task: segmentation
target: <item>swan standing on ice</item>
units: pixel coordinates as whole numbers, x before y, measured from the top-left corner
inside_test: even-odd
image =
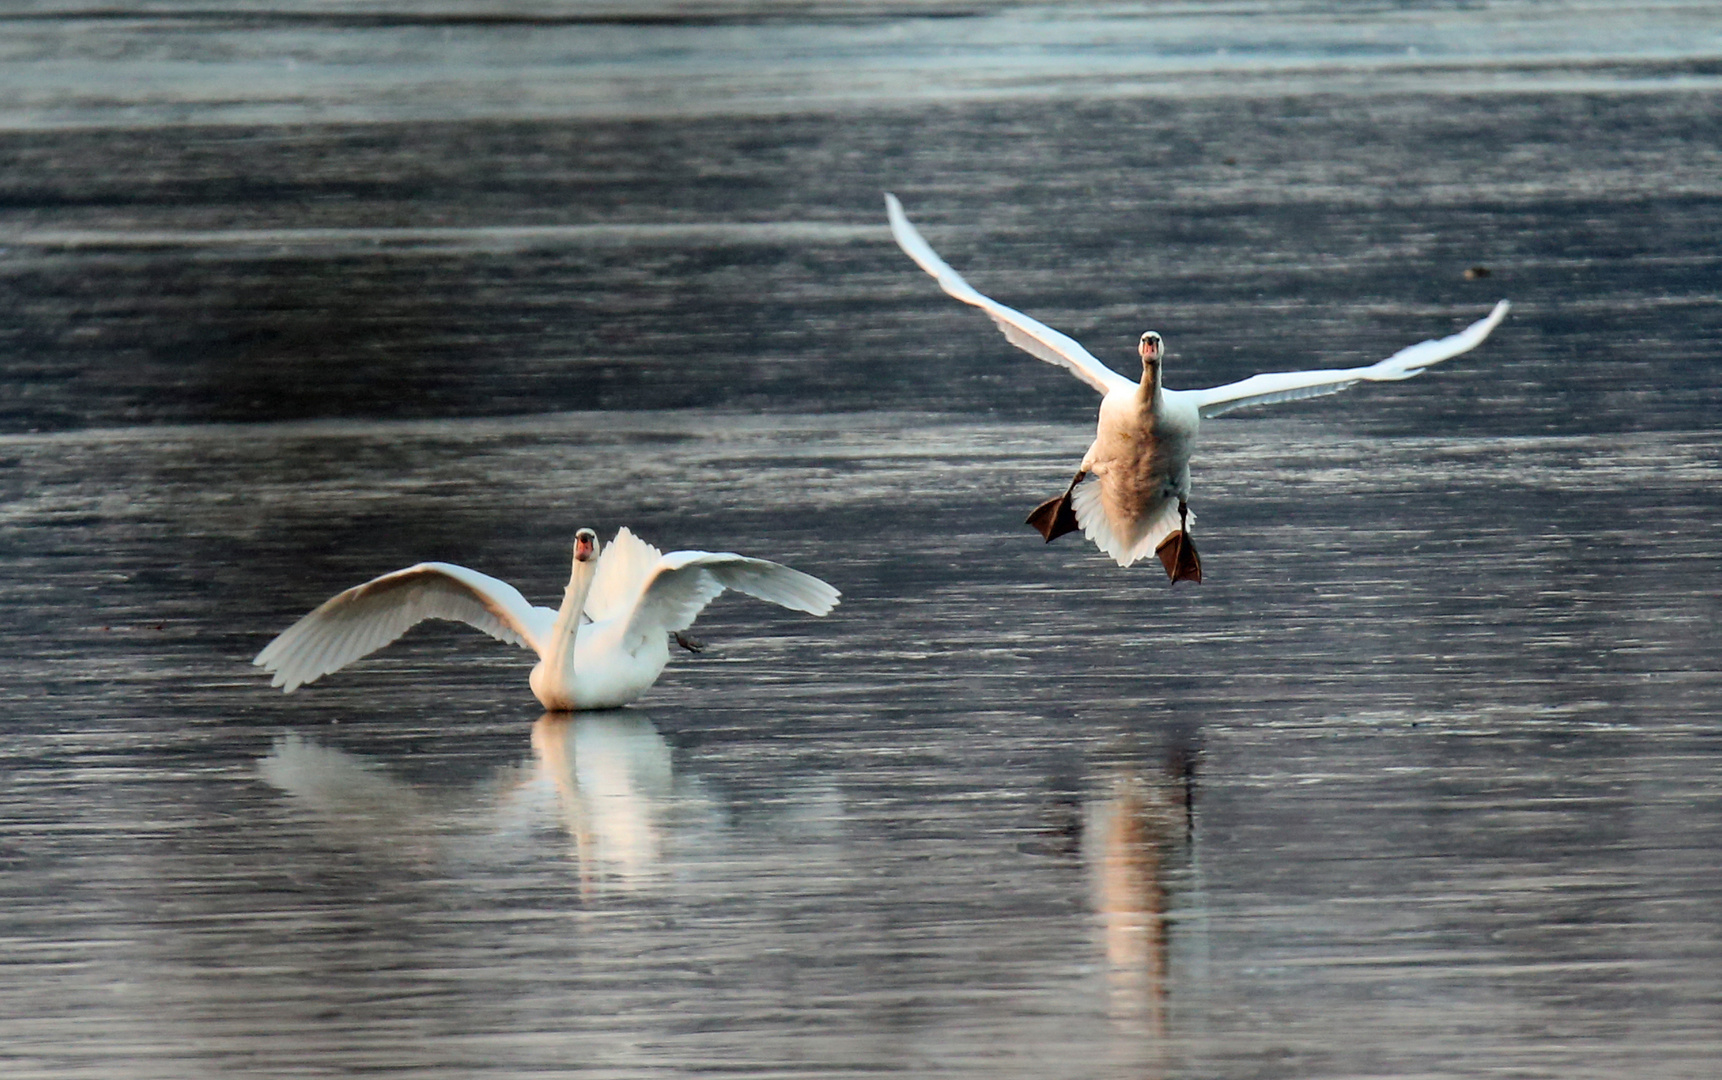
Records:
[[[1375,364],[1363,367],[1260,374],[1224,386],[1185,391],[1166,389],[1162,383],[1163,342],[1158,332],[1143,333],[1138,345],[1143,368],[1139,383],[1110,370],[1073,339],[978,292],[935,253],[907,218],[898,200],[888,192],[885,197],[892,232],[900,247],[950,295],[989,314],[1011,343],[1044,361],[1064,367],[1103,394],[1095,437],[1067,491],[1036,508],[1027,519],[1048,541],[1078,529],[1123,567],[1155,551],[1172,581],[1201,581],[1201,565],[1189,533],[1190,460],[1200,421],[1238,408],[1334,393],[1361,381],[1402,380],[1481,344],[1506,314],[1510,304],[1502,299],[1488,316],[1457,334],[1412,345]]]
[[[439,618],[464,622],[500,640],[532,650],[540,657],[529,678],[534,695],[548,711],[614,708],[632,701],[652,686],[669,660],[668,635],[695,649],[681,635],[711,601],[728,588],[794,610],[822,617],[835,607],[841,594],[826,582],[777,563],[730,553],[679,551],[664,554],[623,527],[601,555],[595,531],[583,528],[576,533],[571,576],[559,610],[532,606],[509,584],[455,564],[424,563],[385,575],[340,593],[284,631],[260,652],[253,663],[273,673],[272,684],[290,692],[389,644],[422,619]]]

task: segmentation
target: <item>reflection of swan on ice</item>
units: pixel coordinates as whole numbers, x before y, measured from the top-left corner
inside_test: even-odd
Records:
[[[614,708],[632,701],[652,686],[669,660],[668,637],[688,628],[708,604],[728,588],[794,610],[824,616],[838,603],[839,592],[824,581],[780,564],[726,552],[680,551],[664,554],[623,528],[601,555],[596,533],[584,528],[576,534],[571,575],[560,610],[531,606],[513,586],[472,570],[448,563],[424,563],[382,576],[338,594],[276,637],[253,661],[274,674],[272,684],[290,692],[391,643],[419,621],[434,618],[462,621],[503,641],[535,651],[540,658],[529,679],[539,703],[551,711]]]
[[[630,886],[659,871],[667,859],[671,832],[710,827],[717,811],[690,783],[675,783],[670,747],[648,719],[637,715],[571,715],[547,713],[532,728],[532,747],[540,778],[555,789],[564,828],[572,840],[584,882],[600,875]]]
[[[646,717],[629,714],[547,714],[531,730],[532,762],[499,768],[491,780],[467,787],[446,788],[408,783],[366,758],[295,735],[280,737],[258,767],[260,776],[315,816],[334,837],[389,858],[427,864],[451,858],[464,862],[491,862],[517,844],[540,849],[535,821],[552,811],[557,829],[572,838],[583,881],[601,880],[631,886],[652,878],[676,852],[712,847],[723,816],[697,779],[675,777],[670,747]]]
[[[390,775],[373,761],[292,733],[276,740],[269,754],[258,763],[259,774],[266,783],[290,795],[339,839],[382,854],[415,862],[436,862],[450,833],[445,819],[450,815],[444,801],[408,782]]]
[[[1147,1034],[1165,1036],[1170,944],[1168,863],[1174,860],[1190,834],[1190,777],[1179,754],[1164,769],[1117,768],[1104,777],[1101,791],[1088,805],[1083,831],[1083,856],[1089,870],[1091,896],[1106,961],[1106,978],[1114,1018],[1143,1026]]]

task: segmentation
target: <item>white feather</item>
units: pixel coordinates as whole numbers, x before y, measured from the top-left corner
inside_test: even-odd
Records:
[[[1092,477],[1079,484],[1072,494],[1072,507],[1085,536],[1103,552],[1125,567],[1155,552],[1162,542],[1181,527],[1176,501],[1171,499],[1165,503],[1159,513],[1141,522],[1138,529],[1126,533],[1122,526],[1112,521],[1105,512],[1101,496],[1101,483]],[[1187,519],[1193,523],[1196,516],[1192,510]]]
[[[701,611],[728,588],[780,606],[823,617],[837,604],[840,592],[819,579],[774,562],[727,553],[680,551],[662,557],[650,581],[646,583],[629,624],[629,637],[682,630],[690,627]]]
[[[1396,381],[1414,377],[1430,366],[1462,354],[1480,345],[1511,309],[1509,302],[1501,299],[1488,315],[1456,334],[1411,345],[1374,364],[1362,367],[1258,374],[1237,382],[1205,389],[1183,392],[1195,398],[1202,418],[1211,418],[1239,408],[1336,393],[1363,381]]]
[[[626,527],[622,527],[600,554],[597,571],[583,610],[595,622],[614,618],[631,609],[637,603],[648,579],[655,572],[663,554],[660,549],[640,539]]]
[[[382,576],[338,594],[283,632],[259,653],[253,663],[273,673],[272,684],[290,692],[392,643],[418,622],[434,618],[463,622],[507,643],[538,651],[556,616],[551,609],[533,607],[509,584],[455,564],[423,563]]]
[[[979,308],[990,316],[1011,343],[1042,360],[1065,368],[1104,395],[1119,386],[1133,386],[1134,382],[1111,370],[1072,338],[1018,311],[981,294],[940,258],[910,222],[894,195],[885,193],[887,212],[893,235],[900,247],[951,296]]]

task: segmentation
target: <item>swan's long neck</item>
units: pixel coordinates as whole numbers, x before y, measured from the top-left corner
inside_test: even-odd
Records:
[[[1157,414],[1162,403],[1163,380],[1161,363],[1154,364],[1145,364],[1143,374],[1139,384],[1138,395],[1143,405]]]
[[[576,642],[580,628],[581,614],[595,577],[597,558],[595,553],[585,560],[576,559],[573,564],[570,578],[552,630],[550,646],[544,659],[549,667],[558,672],[567,672],[572,670]]]

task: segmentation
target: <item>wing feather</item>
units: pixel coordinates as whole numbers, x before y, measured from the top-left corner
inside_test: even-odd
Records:
[[[1133,387],[1136,383],[1111,370],[1073,339],[1018,311],[995,301],[976,290],[938,256],[907,218],[900,203],[893,194],[885,193],[890,228],[899,246],[952,297],[981,309],[994,321],[1010,343],[1042,360],[1065,368],[1104,395],[1120,386]]]
[[[423,563],[377,578],[336,595],[271,641],[252,662],[273,673],[272,684],[290,692],[389,644],[418,622],[433,618],[464,622],[504,642],[537,651],[554,623],[555,611],[530,605],[512,585],[469,569],[446,563]]]
[[[1234,383],[1206,389],[1180,392],[1193,397],[1204,420],[1235,409],[1337,393],[1361,381],[1396,381],[1416,376],[1429,366],[1469,351],[1484,341],[1509,311],[1510,303],[1501,299],[1489,315],[1456,334],[1411,345],[1374,364],[1361,367],[1258,374]]]
[[[641,594],[648,578],[656,569],[662,553],[658,548],[640,539],[625,526],[620,528],[612,542],[604,547],[583,610],[592,621],[605,621],[625,613]]]
[[[818,616],[828,614],[839,602],[840,592],[820,579],[775,562],[728,553],[677,551],[663,556],[644,587],[629,624],[627,636],[631,640],[651,634],[683,630],[690,627],[703,609],[728,588],[780,606]]]

